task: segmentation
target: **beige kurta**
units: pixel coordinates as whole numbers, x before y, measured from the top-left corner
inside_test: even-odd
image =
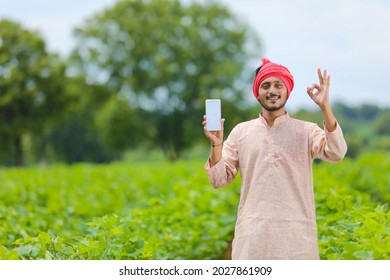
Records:
[[[324,131],[315,124],[291,118],[286,114],[276,119],[273,126],[269,127],[266,121],[260,114],[259,118],[238,124],[232,131],[224,143],[222,159],[212,168],[207,161],[205,167],[212,185],[217,188],[224,186],[232,181],[240,170],[242,183],[240,200],[238,210],[233,243],[232,259],[319,259],[312,173],[312,162],[314,158],[319,158],[329,162],[336,162],[341,160],[345,155],[347,148],[342,131],[338,124],[336,130],[332,132]]]

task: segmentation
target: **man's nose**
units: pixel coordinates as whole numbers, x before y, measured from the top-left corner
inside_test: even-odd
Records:
[[[276,86],[272,85],[271,85],[269,89],[269,93],[272,94],[277,92],[277,90]]]

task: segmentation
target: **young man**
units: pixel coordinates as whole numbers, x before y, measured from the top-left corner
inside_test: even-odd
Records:
[[[313,123],[291,118],[284,108],[294,86],[293,77],[287,68],[263,58],[262,65],[257,71],[253,85],[253,93],[263,109],[258,118],[238,124],[231,132],[226,141],[223,143],[223,129],[224,119],[221,120],[222,131],[207,131],[205,116],[203,123],[205,136],[211,141],[211,152],[205,167],[211,183],[216,188],[224,186],[233,181],[239,169],[241,173],[242,186],[232,250],[232,259],[319,259],[312,173],[312,162],[316,157],[329,162],[338,162],[345,156],[347,146],[341,129],[332,111],[329,101],[329,93],[330,77],[325,69],[323,73],[318,69],[319,84],[314,84],[307,88],[307,93],[322,111],[324,122],[324,130]]]

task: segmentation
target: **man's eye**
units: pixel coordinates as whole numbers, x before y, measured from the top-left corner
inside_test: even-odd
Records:
[[[268,89],[269,87],[269,85],[268,84],[265,84],[261,85],[261,88],[264,89]]]
[[[284,86],[280,84],[276,84],[275,87],[278,89],[280,89]]]

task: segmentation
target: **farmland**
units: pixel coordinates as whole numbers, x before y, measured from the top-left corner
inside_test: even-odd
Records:
[[[184,160],[175,162],[122,162],[107,164],[87,164],[36,166],[21,168],[0,168],[0,259],[159,259],[225,259],[229,257],[229,244],[232,239],[239,194],[239,179],[223,189],[216,190],[211,187],[203,168],[204,160]],[[388,206],[390,201],[390,156],[383,154],[365,154],[354,160],[347,159],[335,165],[323,163],[314,165],[315,195],[321,259],[390,259],[390,214]]]

